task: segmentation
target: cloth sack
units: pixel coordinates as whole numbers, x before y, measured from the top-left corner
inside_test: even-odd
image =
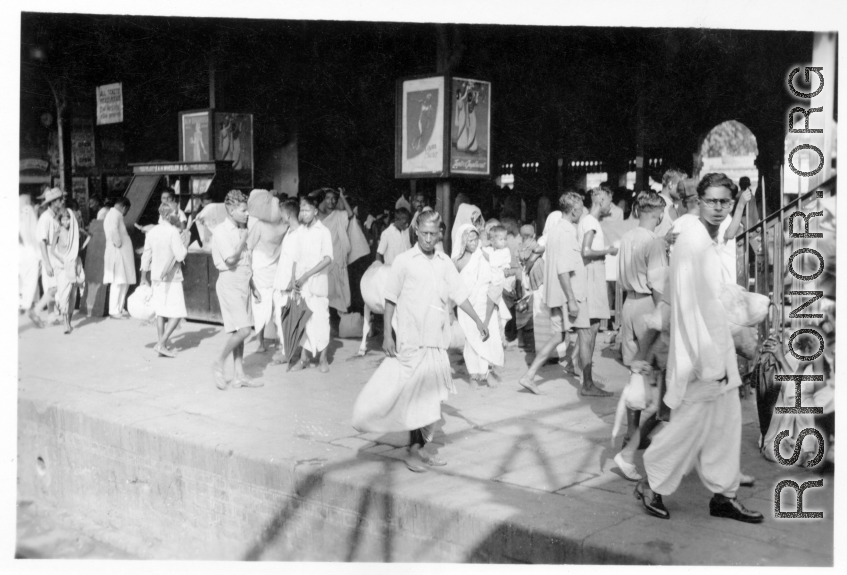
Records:
[[[770,302],[767,297],[761,294],[751,293],[737,284],[728,283],[723,286],[720,296],[720,300],[726,312],[737,354],[745,359],[754,360],[757,355],[759,344],[758,324],[766,318]]]
[[[144,321],[151,321],[155,316],[155,311],[152,305],[152,288],[147,285],[141,285],[134,290],[133,294],[128,297],[127,302],[127,309],[131,317]]]
[[[357,312],[345,313],[339,312],[340,319],[339,332],[339,338],[359,338],[362,336],[364,321],[363,315]]]
[[[617,406],[615,419],[612,432],[612,443],[615,440],[626,417],[626,408],[631,409],[651,414],[657,410],[659,401],[659,391],[657,387],[649,385],[642,375],[638,373],[631,372],[629,381],[622,393]]]

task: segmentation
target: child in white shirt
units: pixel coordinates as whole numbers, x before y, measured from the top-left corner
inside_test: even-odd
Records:
[[[382,232],[377,250],[376,259],[387,265],[391,265],[396,257],[407,250],[411,249],[411,245],[409,235],[407,231],[410,225],[411,219],[411,212],[404,207],[396,208],[394,222]]]
[[[489,262],[492,274],[492,287],[499,287],[502,295],[503,288],[511,292],[514,288],[515,276],[511,275],[507,278],[505,272],[511,268],[511,254],[506,244],[507,229],[499,224],[490,228],[488,237],[490,245],[483,248],[483,255]],[[504,325],[511,319],[511,315],[506,304],[500,295],[497,302],[500,333],[504,346],[506,342]]]

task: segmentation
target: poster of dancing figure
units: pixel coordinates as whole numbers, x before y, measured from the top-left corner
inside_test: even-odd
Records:
[[[443,76],[405,80],[401,82],[402,88],[400,94],[401,109],[399,111],[400,126],[398,176],[413,174],[417,177],[440,176],[445,174],[444,127],[444,103],[445,80]]]
[[[237,187],[253,187],[253,119],[252,114],[215,112],[214,116],[215,152],[215,160],[233,161],[233,184]]]
[[[450,173],[455,174],[490,175],[490,132],[491,86],[490,82],[460,78],[452,78],[451,95],[452,103]]]

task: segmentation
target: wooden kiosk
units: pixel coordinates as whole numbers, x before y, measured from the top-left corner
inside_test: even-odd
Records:
[[[159,193],[166,187],[174,188],[181,209],[196,211],[201,193],[208,193],[214,202],[223,202],[226,195],[233,187],[232,161],[207,161],[203,162],[155,162],[132,165],[133,175],[125,196],[131,201],[131,207],[124,219],[136,250],[138,263],[140,259],[139,251],[144,242],[144,234],[134,226],[154,225],[158,220]],[[183,283],[188,319],[222,323],[222,318],[215,291],[215,285],[218,273],[212,262],[209,246],[193,240],[183,268],[184,279]]]

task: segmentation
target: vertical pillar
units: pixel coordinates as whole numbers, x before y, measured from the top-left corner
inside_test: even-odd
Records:
[[[646,72],[644,63],[641,63],[638,71],[637,109],[636,146],[636,168],[635,191],[637,194],[645,188],[645,140],[645,108],[644,87]]]
[[[209,62],[209,107],[213,109],[216,107],[215,94],[215,65],[213,57],[210,57]]]
[[[446,227],[445,234],[443,241],[445,252],[449,254],[452,248],[451,243],[452,213],[452,203],[450,185],[449,180],[439,180],[436,185],[436,211],[438,211]]]
[[[558,158],[557,163],[557,197],[561,196],[564,190],[564,173],[563,169],[564,159],[562,158]]]
[[[436,209],[439,213],[446,227],[443,245],[446,253],[450,253],[451,248],[452,204],[450,184],[449,179],[437,180],[436,189]],[[452,43],[443,24],[438,24],[436,28],[436,42],[437,48],[436,59],[437,73],[442,74],[449,73],[455,60],[452,48]],[[448,97],[450,87],[445,85],[445,105],[452,100]],[[444,154],[449,154],[449,150],[445,150]],[[444,128],[449,131],[449,124]]]

